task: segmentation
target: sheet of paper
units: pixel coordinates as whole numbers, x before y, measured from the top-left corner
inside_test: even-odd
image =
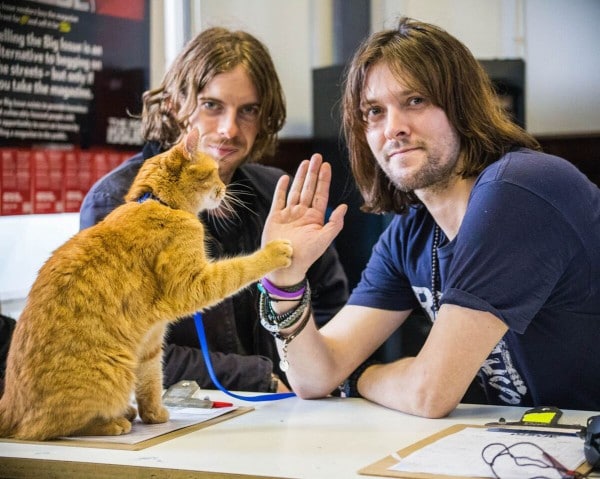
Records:
[[[442,438],[418,450],[399,461],[390,470],[405,472],[416,472],[474,477],[494,477],[492,470],[482,457],[482,452],[488,444],[499,443],[486,451],[486,457],[489,461],[505,447],[521,442],[530,442],[540,447],[569,469],[575,469],[584,462],[583,440],[577,436],[533,434],[491,431],[484,428],[466,428],[458,432]],[[524,444],[511,449],[518,456],[530,458],[518,460],[520,464],[530,464],[518,466],[508,455],[498,457],[494,465],[496,473],[499,477],[522,478],[541,476],[560,479],[561,475],[554,470],[540,467],[532,463],[531,459],[542,460],[542,454],[535,446]]]
[[[139,417],[133,422],[132,429],[130,433],[118,436],[79,436],[65,437],[60,439],[93,442],[98,442],[133,445],[185,427],[201,423],[228,413],[237,409],[237,407],[211,408],[190,408],[168,407],[170,414],[170,418],[168,422],[160,424],[146,424],[142,423]]]

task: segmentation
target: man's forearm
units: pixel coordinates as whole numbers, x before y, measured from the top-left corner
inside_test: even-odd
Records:
[[[331,393],[341,382],[344,378],[338,378],[339,374],[336,370],[332,352],[317,329],[312,314],[303,330],[287,345],[287,352],[283,351],[284,342],[279,340],[277,344],[280,356],[288,362],[289,366],[287,373],[287,378],[292,388],[297,395],[305,399],[325,397]],[[284,336],[291,331],[283,331]]]
[[[418,416],[437,418],[446,416],[458,405],[458,401],[452,400],[452,394],[448,391],[443,391],[432,378],[427,378],[425,373],[419,372],[419,368],[414,357],[407,357],[388,364],[376,364],[367,368],[357,380],[357,388],[360,396],[387,407]]]

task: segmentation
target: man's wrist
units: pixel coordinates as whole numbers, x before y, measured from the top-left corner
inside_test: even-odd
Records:
[[[281,299],[288,300],[300,300],[306,289],[307,285],[307,279],[303,278],[300,282],[287,286],[280,286],[273,283],[266,277],[263,277],[259,282],[259,289],[270,296],[274,296]]]
[[[373,359],[368,359],[360,365],[339,387],[343,397],[362,397],[358,390],[358,382],[363,373],[371,366],[378,364],[381,362]]]
[[[295,273],[286,271],[282,271],[278,270],[271,273],[265,276],[268,281],[282,289],[285,289],[291,286],[296,285],[302,282],[306,279],[306,273]]]

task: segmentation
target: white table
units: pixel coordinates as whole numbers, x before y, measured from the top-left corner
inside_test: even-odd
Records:
[[[339,399],[305,400],[291,398],[278,401],[253,403],[254,411],[139,451],[115,450],[81,447],[16,443],[0,443],[0,477],[49,477],[72,478],[153,477],[184,478],[199,477],[222,478],[274,478],[344,479],[360,477],[358,470],[425,437],[457,423],[482,424],[504,418],[508,421],[519,420],[526,408],[516,408],[462,404],[449,417],[441,419],[425,419],[390,410],[361,399]],[[564,411],[561,422],[567,424],[585,424],[586,418],[596,413],[580,411]],[[205,391],[214,400],[232,400],[218,391]],[[234,400],[234,404],[246,406],[250,403]]]

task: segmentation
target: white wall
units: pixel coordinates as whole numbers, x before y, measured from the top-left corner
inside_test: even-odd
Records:
[[[392,26],[394,17],[402,14],[438,24],[463,41],[479,59],[523,57],[527,67],[526,108],[528,130],[537,135],[572,133],[600,132],[600,27],[600,0],[372,0],[372,25],[374,30]],[[219,25],[248,30],[267,44],[281,78],[288,105],[288,121],[280,137],[310,137],[312,133],[312,100],[311,68],[329,65],[332,58],[332,0],[191,0],[191,35],[208,26]],[[54,248],[74,234],[78,228],[77,214],[11,217],[0,217],[0,310],[7,313],[28,291],[38,270]],[[158,84],[168,63],[165,45],[177,41],[177,35],[165,34],[163,8],[176,9],[181,0],[151,0],[151,87]]]
[[[528,130],[537,135],[600,132],[600,56],[597,52],[600,41],[600,0],[371,0],[372,31],[392,27],[397,16],[404,15],[434,23],[446,29],[469,47],[476,57],[482,59],[505,58],[523,58],[526,63],[526,114]],[[312,136],[312,99],[311,68],[329,65],[333,57],[333,32],[332,0],[192,0],[192,36],[206,26],[219,25],[247,30],[266,43],[271,52],[286,94],[288,106],[288,121],[281,134],[282,138]],[[153,44],[152,82],[157,85],[164,72],[165,59],[159,44]],[[178,1],[152,0],[153,9],[159,13],[167,4],[171,10]],[[153,38],[159,41],[161,31]]]
[[[389,21],[401,14],[438,24],[464,42],[479,59],[521,57],[526,62],[526,114],[528,131],[536,135],[600,132],[600,27],[600,0],[476,0],[373,0],[373,27],[377,29],[394,25]]]
[[[600,132],[600,0],[525,0],[525,43],[527,76],[526,107],[529,129],[534,134]]]
[[[502,56],[503,22],[502,13],[512,1],[507,2],[502,0],[400,0],[372,0],[371,23],[373,31],[394,27],[396,18],[402,15],[438,25],[465,43],[478,58],[491,58]]]
[[[36,276],[39,269],[54,250],[77,232],[79,228],[79,215],[75,212],[55,215],[43,215],[9,216],[0,217],[0,250],[1,254],[0,271],[0,312],[15,317],[22,308],[24,300]]]
[[[311,2],[304,0],[262,0],[258,1],[238,0],[216,0],[212,1],[200,1],[200,25],[193,25],[192,36],[202,29],[212,26],[223,26],[233,29],[243,29],[254,35],[266,44],[272,56],[283,86],[286,99],[288,113],[284,135],[298,137],[308,137],[312,136],[311,42]]]

